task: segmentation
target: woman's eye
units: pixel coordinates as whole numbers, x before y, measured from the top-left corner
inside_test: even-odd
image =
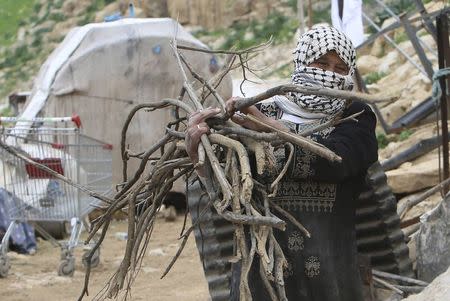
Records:
[[[336,69],[337,73],[343,74],[347,74],[348,72],[346,68],[338,68]]]

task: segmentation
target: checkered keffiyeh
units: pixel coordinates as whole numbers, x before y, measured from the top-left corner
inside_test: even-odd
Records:
[[[355,71],[356,56],[356,52],[349,38],[335,28],[327,26],[319,26],[301,35],[294,53],[295,70],[292,75],[292,83],[304,87],[322,87],[343,90],[351,90],[353,87],[353,81],[352,77]],[[319,113],[327,115],[333,115],[342,111],[345,106],[345,100],[337,98],[311,95],[306,95],[299,93],[290,93],[287,98],[296,104],[303,111],[311,113]],[[334,72],[307,66],[331,50],[334,50],[343,61],[349,68],[349,74],[345,76]]]

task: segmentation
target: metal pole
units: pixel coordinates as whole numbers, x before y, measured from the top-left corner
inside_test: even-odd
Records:
[[[429,78],[432,79],[434,71],[431,63],[428,59],[423,49],[420,44],[415,31],[410,23],[406,14],[403,14],[400,18],[406,33],[408,36],[414,48],[419,59]]]
[[[448,145],[449,141],[448,136],[448,125],[447,121],[448,119],[447,102],[448,92],[446,86],[446,81],[445,77],[441,77],[439,81],[441,86],[442,94],[440,101],[441,113],[442,142],[443,168],[443,180],[449,179],[449,149]],[[447,14],[441,14],[436,18],[437,30],[438,58],[439,65],[439,69],[443,69],[450,65],[450,50],[449,41],[448,18]],[[449,187],[444,187],[444,193],[447,193]]]
[[[308,27],[311,28],[312,28],[313,24],[313,15],[312,4],[312,0],[308,0]]]
[[[409,22],[410,25],[411,23],[408,18],[406,13],[402,13],[403,17],[400,17],[395,14],[387,5],[380,0],[375,0],[378,4],[384,8],[395,20],[402,23],[403,24],[405,20]],[[427,44],[420,39],[416,34],[414,30],[414,35],[417,40],[419,41],[422,46],[428,49],[433,55],[437,57],[434,50]],[[429,18],[427,14],[421,14],[422,20],[425,26],[427,26],[425,16],[429,21]],[[436,42],[436,36],[433,36],[433,37]],[[420,2],[422,0],[416,0]]]
[[[297,12],[298,14],[300,34],[303,34],[306,30],[306,25],[304,13],[304,1],[302,0],[297,0]]]
[[[436,42],[437,40],[437,36],[436,29],[427,12],[423,4],[422,0],[414,0],[417,8],[418,8],[419,12],[421,15],[424,21],[424,25],[425,27],[432,36]]]
[[[428,77],[428,75],[426,71],[420,66],[404,51],[395,44],[395,43],[387,34],[383,33],[383,37],[406,58],[409,62],[413,65],[422,73]],[[374,22],[363,12],[362,15],[365,20],[379,32],[382,30],[378,25]]]

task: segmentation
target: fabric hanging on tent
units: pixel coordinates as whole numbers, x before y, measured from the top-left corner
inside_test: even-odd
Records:
[[[339,0],[331,0],[331,13],[332,25],[337,29],[345,33],[351,40],[355,47],[359,46],[365,39],[364,35],[362,17],[362,0],[341,0],[343,3],[342,19],[340,16],[339,11]]]

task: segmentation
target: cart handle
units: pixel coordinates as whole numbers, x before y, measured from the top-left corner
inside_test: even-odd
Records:
[[[29,119],[25,118],[17,117],[0,117],[0,124],[3,122],[68,122],[72,121],[76,126],[78,129],[82,126],[80,117],[76,114],[74,114],[70,117],[38,117]]]

